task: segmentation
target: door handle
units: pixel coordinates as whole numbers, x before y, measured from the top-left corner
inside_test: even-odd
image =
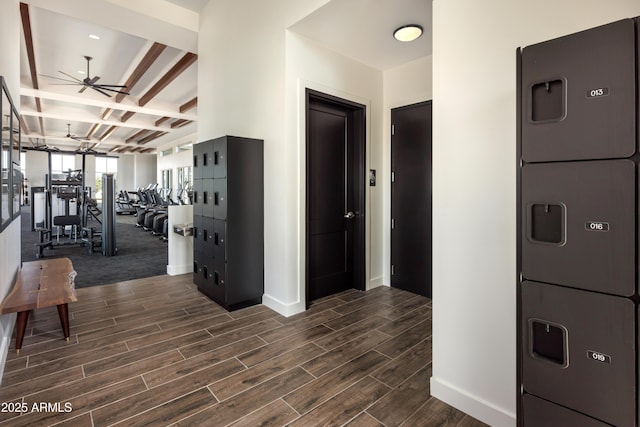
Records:
[[[351,212],[346,213],[344,216],[344,218],[349,219],[351,219],[355,217],[355,214],[354,213],[350,211]]]

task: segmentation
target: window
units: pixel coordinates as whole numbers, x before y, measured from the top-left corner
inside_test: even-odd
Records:
[[[95,170],[96,172],[95,197],[100,203],[102,200],[102,174],[107,173],[114,175],[114,182],[117,191],[117,158],[113,157],[102,157],[96,156],[95,160],[96,166]]]
[[[75,161],[75,155],[55,154],[51,154],[51,169],[52,175],[60,174],[64,174],[70,170],[76,170]]]
[[[191,176],[192,166],[186,166],[178,168],[178,187],[187,190],[191,187]]]
[[[172,148],[165,150],[161,151],[161,157],[164,157],[172,154],[173,152],[173,148]]]
[[[188,144],[181,145],[177,147],[177,152],[190,151],[192,150],[192,143],[188,143]]]
[[[161,170],[161,188],[165,190],[171,189],[172,187],[172,169]]]
[[[178,189],[175,196],[181,198],[185,204],[189,204],[188,192],[192,190],[192,166],[186,166],[177,168],[178,178]],[[181,188],[184,191],[180,192]]]

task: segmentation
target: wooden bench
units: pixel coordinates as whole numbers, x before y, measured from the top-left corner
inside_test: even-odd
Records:
[[[12,290],[0,306],[0,314],[17,312],[17,318],[16,353],[20,352],[30,311],[36,309],[56,305],[58,310],[65,338],[69,341],[68,303],[77,301],[75,289],[75,273],[71,261],[67,258],[57,258],[23,263],[22,269],[18,273],[17,280]]]

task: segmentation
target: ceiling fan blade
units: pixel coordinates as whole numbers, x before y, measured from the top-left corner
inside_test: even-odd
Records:
[[[107,93],[95,86],[92,85],[88,87],[90,87],[96,91],[108,97],[112,97],[111,95]]]
[[[79,83],[83,84],[85,83],[81,80],[71,75],[59,70],[60,73],[66,76]]]
[[[79,86],[82,84],[78,83],[50,83],[50,85],[68,85]]]
[[[127,88],[127,86],[125,85],[118,85],[100,84],[97,84],[93,85],[102,88],[110,87],[115,88]]]
[[[96,89],[100,89],[117,93],[125,94],[126,95],[130,95],[130,93],[128,92],[112,89],[111,89],[107,87],[103,87],[103,85],[93,85],[92,88]]]
[[[79,82],[74,81],[76,80],[71,80],[49,75],[40,74],[41,77],[58,80],[71,83],[78,84],[83,84],[81,81]]]
[[[85,91],[89,86],[85,84],[83,84],[83,87],[77,92],[80,93],[81,93]]]

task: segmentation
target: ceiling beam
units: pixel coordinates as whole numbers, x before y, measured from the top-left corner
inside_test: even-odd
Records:
[[[103,125],[99,123],[95,123],[91,128],[86,136],[87,139],[91,139],[97,131],[97,130]]]
[[[193,120],[197,120],[197,115],[190,113],[179,113],[177,104],[163,108],[151,107],[153,108],[143,107],[139,107],[138,105],[125,103],[117,104],[106,99],[84,97],[73,94],[65,94],[33,89],[24,87],[20,88],[20,96],[26,96],[39,97],[45,100],[59,101],[65,103],[80,104],[83,106],[89,106],[105,108],[112,108],[118,110],[137,112],[153,116],[168,116],[172,118],[183,118]]]
[[[101,119],[104,120],[108,120],[113,112],[114,110],[111,108],[106,108],[102,115],[101,114]]]
[[[137,66],[124,84],[129,92],[137,83],[165,49],[166,45],[154,41],[154,43]],[[122,101],[126,95],[123,93],[116,94],[115,101],[118,103]]]
[[[30,19],[29,8],[28,4],[20,3],[20,11],[23,30],[24,35],[31,78],[33,89],[39,89],[36,66],[35,61],[35,57],[32,33]]]
[[[170,124],[172,129],[179,128],[191,123],[192,121],[184,119],[179,119]]]
[[[154,42],[142,59],[131,74],[124,84],[126,90],[130,92],[131,90],[148,70],[157,59],[167,46],[158,42]],[[114,110],[114,109],[108,106],[102,114],[101,118],[103,121],[109,119]],[[121,92],[116,95],[115,100],[116,103],[120,103],[127,95]],[[129,112],[123,114],[124,119],[122,121],[128,120],[134,113]],[[96,123],[93,127],[101,125]]]
[[[22,114],[21,114],[19,118],[21,127],[24,134],[30,134],[31,132]]]
[[[144,138],[139,140],[137,143],[138,145],[142,145],[147,143],[168,133],[169,132],[163,131],[156,131]]]
[[[152,131],[148,130],[149,129],[143,129],[141,130],[125,140],[126,143],[128,143],[132,142],[146,134]]]
[[[118,150],[124,146],[121,145],[117,145],[108,150],[108,152],[113,152]]]
[[[39,85],[37,75],[37,70],[35,60],[35,56],[32,32],[30,19],[29,8],[28,4],[20,2],[20,11],[24,37],[32,84],[33,89],[38,91]],[[35,96],[35,100],[37,111],[41,113],[42,111],[42,105],[39,97]],[[45,136],[44,122],[41,116],[39,120],[41,135]]]
[[[167,116],[164,116],[157,120],[156,119],[155,125],[156,127],[168,120],[171,118]]]
[[[123,113],[120,120],[122,121],[120,122],[125,122],[133,116],[136,113],[132,111],[128,111],[124,113]]]
[[[105,141],[108,137],[110,137],[113,133],[118,127],[116,126],[111,126],[98,140],[101,142]]]
[[[188,52],[159,80],[141,97],[138,103],[139,106],[144,106],[169,84],[197,60],[197,55],[193,53]]]
[[[197,106],[197,96],[195,97],[189,101],[181,105],[179,109],[180,112],[183,113]]]

